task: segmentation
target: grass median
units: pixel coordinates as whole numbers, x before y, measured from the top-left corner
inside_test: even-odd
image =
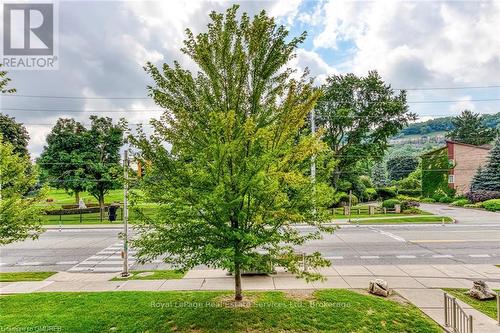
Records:
[[[160,280],[177,279],[181,279],[185,276],[185,272],[177,270],[158,270],[150,271],[138,270],[136,271],[131,271],[129,276],[125,278],[121,277],[116,277],[110,280],[112,281],[135,280]]]
[[[28,330],[32,327],[55,327],[60,332],[257,332],[388,332],[441,332],[440,327],[413,306],[345,290],[322,290],[309,294],[301,295],[278,292],[254,292],[245,294],[246,300],[237,307],[231,300],[233,294],[222,292],[113,292],[91,293],[40,293],[16,295],[0,297],[0,307],[2,311],[0,327],[7,331],[23,328]]]
[[[4,272],[0,273],[0,282],[8,282],[29,281],[40,281],[44,280],[53,275],[57,273],[55,272]]]
[[[497,299],[485,300],[482,301],[472,297],[467,294],[468,289],[462,289],[456,288],[458,289],[445,289],[446,292],[460,300],[468,304],[479,311],[485,314],[494,319],[497,319],[497,308],[496,310],[497,303]],[[496,292],[500,291],[500,290],[495,290]]]
[[[361,224],[389,224],[408,223],[412,223],[416,224],[421,223],[452,223],[453,219],[449,217],[437,216],[400,216],[402,217],[384,218],[362,219],[357,220],[351,219],[351,223],[354,224],[358,223]]]

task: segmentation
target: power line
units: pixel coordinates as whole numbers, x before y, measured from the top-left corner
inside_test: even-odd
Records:
[[[404,88],[395,88],[395,90],[419,91],[442,90],[458,90],[473,89],[494,88],[500,88],[500,85],[487,85],[483,86],[467,86],[447,87],[424,87]]]
[[[93,100],[106,99],[122,99],[126,100],[141,99],[151,99],[151,97],[139,96],[135,97],[127,96],[120,96],[98,97],[74,96],[50,95],[42,95],[20,94],[6,94],[1,97],[13,97],[36,98],[61,99],[89,99]],[[420,87],[398,88],[393,88],[396,90],[419,91],[444,90],[456,90],[477,89],[500,88],[500,84],[493,84],[489,85],[463,86],[455,86],[427,87]]]

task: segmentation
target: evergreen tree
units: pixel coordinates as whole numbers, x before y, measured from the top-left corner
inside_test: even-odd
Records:
[[[453,126],[453,130],[447,133],[446,137],[451,140],[463,143],[475,145],[481,145],[489,143],[494,140],[499,130],[493,128],[489,128],[483,123],[479,114],[472,112],[468,110],[464,110],[461,114],[452,120]]]
[[[500,192],[500,137],[498,137],[495,142],[493,147],[490,151],[488,161],[484,169],[484,173],[482,183],[483,181],[483,187],[482,189],[490,191],[496,191]]]

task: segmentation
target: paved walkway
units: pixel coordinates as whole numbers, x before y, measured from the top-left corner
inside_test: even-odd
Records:
[[[421,203],[419,207],[423,210],[437,215],[448,216],[454,219],[457,223],[464,224],[475,224],[500,222],[500,212],[491,212],[484,210],[467,208],[457,207],[441,204],[431,204]]]
[[[422,290],[410,289],[396,289],[395,291],[419,308],[422,311],[443,327],[445,327],[444,314],[444,308],[443,291],[439,289],[426,289]],[[473,332],[482,333],[491,333],[500,332],[500,328],[495,320],[491,318],[467,304],[459,300],[457,300],[459,304],[466,313],[473,316]]]
[[[500,268],[493,265],[359,265],[357,266],[334,266],[319,270],[325,277],[324,281],[308,283],[284,271],[278,271],[276,275],[243,277],[242,285],[244,290],[295,290],[332,288],[345,289],[367,289],[370,280],[381,278],[388,282],[389,287],[414,304],[438,323],[444,326],[443,295],[441,288],[470,288],[474,279],[485,280],[493,289],[500,289]],[[234,290],[234,280],[232,276],[228,276],[225,271],[216,269],[190,270],[182,280],[146,280],[108,281],[118,275],[114,273],[94,273],[60,272],[43,281],[29,282],[0,282],[0,294],[9,294],[39,292],[75,292],[120,291],[223,290]],[[500,331],[494,320],[464,304],[467,313],[473,315],[475,332],[486,333]]]

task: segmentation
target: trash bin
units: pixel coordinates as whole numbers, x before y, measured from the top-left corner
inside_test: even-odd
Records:
[[[108,211],[109,221],[111,222],[116,221],[116,219],[117,211],[120,206],[117,204],[112,204],[108,207]]]

